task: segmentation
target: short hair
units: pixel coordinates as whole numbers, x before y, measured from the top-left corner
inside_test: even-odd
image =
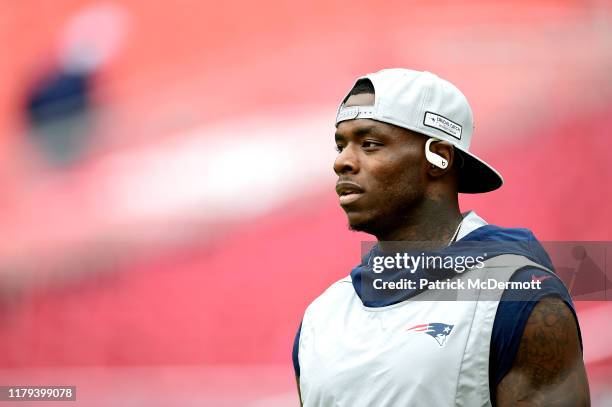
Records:
[[[364,78],[358,80],[353,87],[347,96],[347,98],[353,95],[362,94],[375,94],[375,90],[373,85],[370,79]]]

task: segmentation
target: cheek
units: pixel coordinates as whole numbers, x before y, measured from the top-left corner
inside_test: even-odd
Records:
[[[413,159],[405,159],[388,160],[378,163],[377,167],[372,169],[372,177],[383,193],[383,199],[397,199],[403,197],[407,198],[416,195],[424,189],[425,175],[417,158]]]
[[[383,193],[388,206],[393,207],[402,207],[410,206],[422,196],[424,191],[423,184],[418,173],[411,171],[396,174],[388,178]]]

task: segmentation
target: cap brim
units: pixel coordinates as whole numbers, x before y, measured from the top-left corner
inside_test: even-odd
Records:
[[[459,172],[459,188],[458,192],[463,193],[480,193],[489,192],[500,188],[503,184],[503,178],[494,168],[476,156],[456,146],[455,146],[461,153],[465,163]]]

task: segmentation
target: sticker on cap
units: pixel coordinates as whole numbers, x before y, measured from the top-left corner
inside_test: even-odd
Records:
[[[423,124],[426,126],[437,129],[458,139],[461,139],[462,130],[462,126],[440,115],[427,111],[425,114]]]

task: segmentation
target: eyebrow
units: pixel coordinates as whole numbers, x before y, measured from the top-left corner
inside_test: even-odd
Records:
[[[365,136],[369,134],[379,134],[379,132],[375,125],[369,125],[371,126],[367,126],[361,127],[351,132],[354,137],[359,138]],[[343,133],[336,132],[335,135],[335,140],[338,141],[342,141],[346,139],[346,137]]]

